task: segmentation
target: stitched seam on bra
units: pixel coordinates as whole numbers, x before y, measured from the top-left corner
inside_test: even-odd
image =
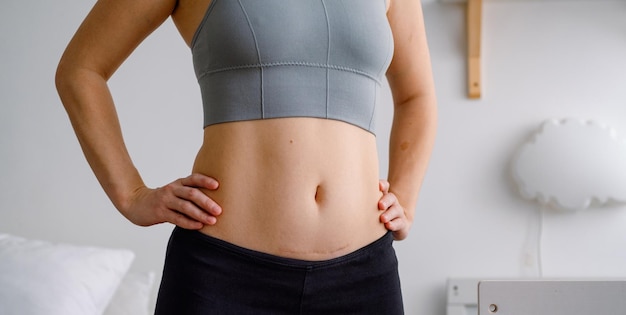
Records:
[[[327,55],[326,64],[330,64],[330,51],[331,39],[330,24],[329,20],[328,13],[324,0],[321,0],[322,5],[324,10],[327,27]],[[329,68],[326,68],[326,109],[325,107],[326,113],[326,118],[328,118],[329,98],[330,98],[329,93],[330,84],[329,81],[330,73]]]
[[[198,80],[202,79],[204,76],[215,73],[228,71],[235,70],[247,69],[252,68],[258,68],[280,66],[302,66],[309,67],[326,68],[334,70],[346,71],[365,76],[375,81],[376,83],[381,84],[380,80],[374,76],[363,71],[347,67],[335,65],[317,63],[303,62],[294,61],[292,62],[276,62],[268,63],[246,64],[234,66],[227,67],[211,70],[206,71],[201,74],[198,78]]]
[[[253,28],[247,12],[244,7],[240,0],[238,0],[239,5],[245,16],[250,30],[252,34],[254,40],[255,46],[257,52],[258,64],[262,64],[260,52],[257,38]],[[264,102],[264,92],[263,67],[260,67],[260,86],[261,92],[260,90],[261,106],[261,117],[265,119]]]
[[[370,120],[368,126],[368,130],[371,130],[372,128],[372,122],[373,124],[376,109],[378,94],[378,87],[376,86],[374,86],[374,91],[373,108],[370,116]]]
[[[387,34],[387,55],[385,59],[385,61],[378,72],[378,76],[382,76],[382,73],[386,65],[388,69],[388,67],[393,57],[393,35],[391,30],[389,29],[385,29],[385,30]],[[387,19],[387,25],[389,25],[389,22],[385,13],[385,19]],[[386,1],[385,4],[386,6]]]
[[[195,46],[199,36],[204,26],[207,22],[208,18],[211,14],[215,5],[215,3],[219,1],[220,0],[211,0],[211,2],[208,7],[203,18],[197,28],[192,39],[190,47],[192,51],[193,50]]]

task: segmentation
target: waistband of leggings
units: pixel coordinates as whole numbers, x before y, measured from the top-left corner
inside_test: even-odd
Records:
[[[359,257],[376,251],[383,248],[390,247],[393,241],[393,234],[389,231],[377,240],[365,246],[350,253],[334,258],[326,260],[303,260],[273,255],[239,246],[223,240],[207,235],[196,230],[188,230],[178,227],[174,227],[173,236],[179,236],[185,238],[190,237],[201,241],[209,246],[223,250],[229,253],[238,255],[259,262],[265,262],[274,265],[281,265],[287,267],[302,269],[326,267],[337,265],[350,261]]]

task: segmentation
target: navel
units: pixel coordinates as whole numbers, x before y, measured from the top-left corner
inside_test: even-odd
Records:
[[[315,192],[314,198],[317,203],[321,203],[322,201],[323,196],[322,191],[322,187],[321,185],[317,185]]]

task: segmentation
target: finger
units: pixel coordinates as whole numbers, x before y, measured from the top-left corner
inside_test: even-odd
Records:
[[[406,239],[408,236],[409,232],[408,228],[403,228],[405,229],[401,229],[394,231],[392,231],[393,237],[394,235],[394,240],[399,241]]]
[[[199,173],[195,173],[182,179],[181,178],[181,183],[185,186],[204,188],[211,190],[216,190],[219,186],[219,182],[213,178]]]
[[[200,222],[204,224],[212,225],[216,223],[216,217],[209,214],[201,209],[194,203],[183,199],[178,199],[172,208],[171,206],[170,209],[184,215],[189,218]]]
[[[379,181],[379,190],[385,194],[388,193],[390,184],[389,183],[387,180],[382,179],[380,180]]]
[[[380,215],[380,221],[383,223],[387,223],[392,221],[398,218],[403,218],[405,217],[404,212],[402,208],[394,205],[386,210],[385,212]]]
[[[213,215],[220,215],[222,211],[220,206],[199,189],[186,186],[177,186],[173,191],[175,196],[181,199],[193,202],[196,205],[201,208],[205,211]]]
[[[405,220],[402,218],[397,218],[389,222],[385,223],[385,228],[390,231],[394,232],[403,230],[407,225]]]
[[[385,210],[392,206],[393,204],[397,203],[397,199],[394,193],[385,193],[380,199],[378,203],[378,208],[381,210]]]
[[[169,211],[175,211],[185,215],[190,218],[206,224],[214,224],[216,220],[209,212],[217,213],[221,213],[221,208],[216,204],[202,192],[199,189],[183,186],[178,181],[172,183],[167,185],[160,189],[162,204],[165,209],[165,215],[169,215]],[[198,203],[202,203],[203,200],[208,200],[209,204],[206,210],[199,208]],[[214,206],[210,206],[210,202],[214,204]]]
[[[203,223],[199,222],[188,217],[182,214],[175,211],[168,211],[165,215],[165,221],[169,222],[175,225],[185,229],[196,230],[201,229],[204,225]]]

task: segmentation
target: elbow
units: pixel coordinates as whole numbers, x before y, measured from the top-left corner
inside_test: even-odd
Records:
[[[94,82],[103,78],[95,72],[81,65],[62,58],[57,67],[55,74],[55,87],[63,105],[67,110],[69,106],[74,106],[77,97],[84,95],[87,90],[92,90]]]
[[[71,84],[74,79],[72,73],[73,72],[71,68],[64,59],[61,59],[57,67],[54,80],[55,80],[55,86],[58,93],[62,101],[70,89]]]
[[[408,82],[397,82],[400,80],[395,77],[391,77],[389,81],[393,99],[393,104],[396,109],[409,107],[412,108],[418,108],[426,110],[436,111],[437,103],[436,91],[435,90],[434,84],[431,79],[418,84],[413,80],[404,80]]]
[[[409,109],[427,113],[430,115],[437,116],[437,100],[434,91],[424,91],[422,92],[417,92],[404,96],[406,97],[398,98],[394,99],[394,106],[396,110],[405,109]]]
[[[415,93],[395,102],[394,103],[394,120],[398,119],[403,120],[407,119],[414,122],[420,122],[416,125],[432,130],[433,132],[437,129],[438,121],[438,114],[437,101],[434,93]]]

